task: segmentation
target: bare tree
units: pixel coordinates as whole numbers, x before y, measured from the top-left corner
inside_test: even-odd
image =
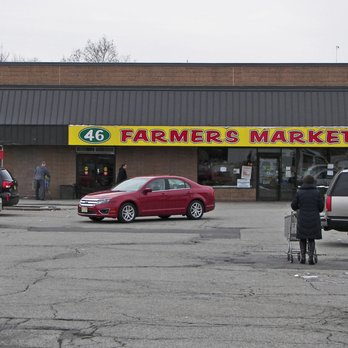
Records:
[[[2,44],[0,47],[0,62],[6,62],[10,56],[10,54],[9,53],[4,51],[3,48]]]
[[[129,62],[129,56],[124,57],[120,57],[116,46],[113,40],[109,40],[104,36],[96,42],[88,40],[86,46],[81,49],[77,49],[67,58],[63,57],[62,62],[89,62],[96,63],[111,62],[109,63],[118,62]]]
[[[35,57],[31,58],[25,58],[21,56],[13,55],[11,61],[16,62],[39,62],[38,58]]]
[[[21,56],[18,56],[14,54],[11,56],[12,55],[8,52],[6,52],[3,50],[3,46],[1,44],[0,49],[0,62],[4,62],[8,61],[15,62],[36,62],[40,61],[36,58],[30,58],[28,59]]]

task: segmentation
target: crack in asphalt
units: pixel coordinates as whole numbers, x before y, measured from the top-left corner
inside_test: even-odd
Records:
[[[136,228],[115,228],[113,227],[109,228],[104,226],[99,229],[77,226],[28,226],[4,225],[0,225],[0,229],[20,230],[24,229],[30,232],[46,232],[64,233],[68,232],[75,233],[73,232],[94,233],[126,233],[157,234],[197,234],[204,238],[210,239],[215,238],[225,239],[236,238],[240,238],[240,232],[242,228],[236,227],[213,227],[207,228],[207,227],[195,229],[171,228],[167,228],[164,230],[160,229]]]
[[[33,263],[47,261],[51,261],[64,259],[68,259],[72,258],[81,257],[85,255],[86,254],[82,252],[77,249],[73,251],[64,253],[60,253],[52,256],[47,257],[43,257],[31,258],[18,261],[14,266],[23,264],[28,263]]]
[[[337,330],[336,327],[328,328],[329,327],[322,328],[319,323],[317,328],[313,327],[313,323],[306,324],[302,316],[292,317],[291,324],[285,316],[264,317],[256,316],[237,316],[234,322],[195,321],[179,320],[174,321],[161,318],[143,318],[139,316],[134,316],[121,313],[125,320],[97,320],[85,319],[87,320],[64,318],[57,319],[47,318],[42,318],[39,320],[46,320],[53,323],[42,325],[35,324],[35,319],[30,318],[0,317],[5,322],[0,324],[0,332],[8,330],[19,331],[35,331],[37,336],[40,332],[51,332],[55,336],[55,331],[60,333],[56,340],[60,347],[74,347],[80,339],[87,340],[91,340],[100,338],[104,340],[107,339],[126,345],[126,342],[133,341],[142,341],[146,340],[150,342],[159,341],[173,341],[185,339],[202,339],[202,336],[194,334],[180,335],[180,337],[172,337],[162,336],[158,337],[140,336],[135,337],[130,335],[126,337],[97,332],[104,328],[112,329],[121,326],[137,324],[137,326],[154,327],[166,327],[171,329],[180,328],[185,328],[189,331],[191,328],[212,329],[217,328],[246,329],[250,328],[275,329],[290,331],[295,330],[304,334],[308,333],[308,327],[326,335],[327,344],[340,344],[345,345],[346,341],[334,336],[338,334],[346,335],[346,330]],[[255,337],[248,339],[243,339],[243,345],[248,342],[251,344],[264,344],[268,340],[262,337]],[[69,323],[78,327],[82,325],[82,328],[67,328],[64,323]],[[300,344],[301,338],[298,342],[287,342],[293,345]],[[240,342],[237,338],[228,342]],[[282,345],[287,343],[283,340],[278,344]],[[275,341],[273,340],[268,342],[274,346]],[[245,323],[240,321],[245,319]],[[252,324],[249,322],[255,320]],[[0,341],[4,342],[4,338]]]

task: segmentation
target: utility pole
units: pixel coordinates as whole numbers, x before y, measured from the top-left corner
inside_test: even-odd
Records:
[[[0,167],[3,167],[3,163],[4,153],[3,147],[4,146],[0,145]]]

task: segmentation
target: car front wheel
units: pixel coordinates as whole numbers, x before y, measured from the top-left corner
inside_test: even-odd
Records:
[[[188,206],[187,217],[190,219],[200,219],[203,215],[204,211],[204,207],[202,202],[198,200],[195,200],[190,203],[189,208]]]
[[[130,203],[125,203],[120,207],[118,215],[118,221],[124,223],[126,223],[133,222],[136,216],[136,208],[134,204]]]

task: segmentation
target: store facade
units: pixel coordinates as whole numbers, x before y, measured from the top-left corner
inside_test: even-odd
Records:
[[[215,188],[217,199],[226,201],[289,200],[305,175],[310,174],[315,177],[319,186],[326,186],[338,170],[348,166],[348,65],[343,64],[247,64],[243,65],[225,64],[79,64],[9,63],[0,65],[0,143],[4,148],[4,166],[10,169],[19,180],[21,197],[33,197],[31,183],[33,168],[44,158],[52,174],[51,198],[79,197],[86,193],[113,186],[120,164],[127,162],[129,176],[160,174],[182,175]]]

